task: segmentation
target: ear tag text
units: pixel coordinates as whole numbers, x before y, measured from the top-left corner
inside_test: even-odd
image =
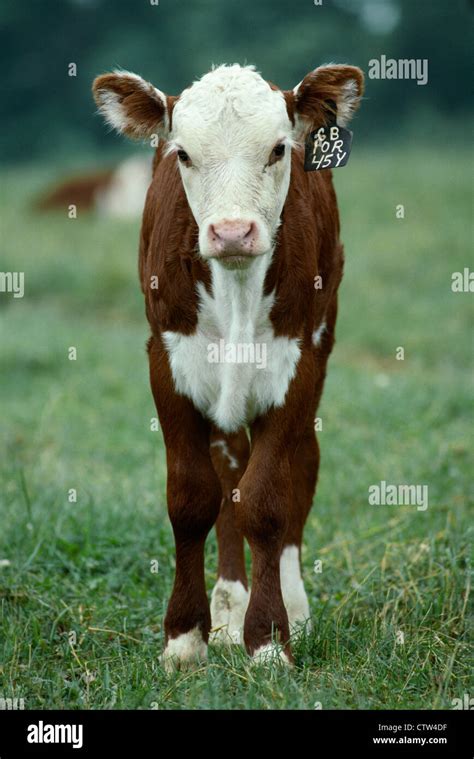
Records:
[[[311,171],[344,167],[348,162],[351,150],[353,132],[337,124],[336,117],[336,113],[329,115],[326,124],[312,131],[305,140],[305,156],[304,167],[305,171]]]

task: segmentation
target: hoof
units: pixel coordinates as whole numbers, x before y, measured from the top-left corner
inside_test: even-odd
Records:
[[[172,672],[178,669],[188,669],[196,667],[201,663],[207,660],[207,646],[204,640],[200,629],[197,627],[190,631],[179,635],[175,638],[169,638],[164,651],[160,658],[165,671]]]
[[[272,642],[264,645],[254,651],[251,658],[252,663],[260,665],[266,665],[266,666],[275,664],[289,666],[293,666],[293,663],[288,655],[280,644]]]
[[[211,605],[211,613],[212,625],[210,637],[210,642],[228,645],[241,644],[243,639],[243,631],[244,621],[249,599],[249,593],[240,581],[232,581],[219,578],[212,592]]]

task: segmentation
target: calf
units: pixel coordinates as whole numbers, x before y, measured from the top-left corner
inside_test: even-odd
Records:
[[[176,97],[169,97],[134,74],[117,72],[98,77],[92,85],[96,102],[108,123],[129,137],[159,139],[141,230],[139,265],[141,284],[152,334],[148,346],[151,385],[166,445],[168,507],[176,544],[176,574],[165,620],[164,664],[183,663],[205,657],[210,633],[216,639],[240,642],[241,636],[250,655],[260,660],[273,655],[291,663],[290,632],[311,615],[299,568],[303,530],[315,490],[320,457],[313,425],[334,340],[338,288],[344,267],[337,206],[330,170],[305,172],[302,146],[307,135],[336,115],[339,126],[347,123],[362,95],[363,77],[360,69],[341,65],[323,66],[308,74],[293,91],[283,91],[263,79],[252,67],[234,65],[215,68]],[[219,550],[218,577],[209,607],[204,578],[204,548],[206,537],[215,523]],[[250,544],[253,581],[249,592],[244,556],[244,537]]]
[[[151,159],[139,157],[132,157],[123,161],[114,169],[107,169],[100,171],[88,173],[64,180],[51,189],[45,192],[36,200],[34,207],[39,211],[49,211],[55,209],[68,210],[70,205],[75,205],[79,211],[97,210],[99,215],[120,218],[126,217],[131,218],[139,216],[142,211],[146,193],[151,180]]]

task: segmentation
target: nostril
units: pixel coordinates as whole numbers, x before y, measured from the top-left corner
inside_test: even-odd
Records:
[[[244,239],[249,239],[255,237],[256,227],[255,222],[254,224],[253,222],[249,224],[248,229],[244,236]]]

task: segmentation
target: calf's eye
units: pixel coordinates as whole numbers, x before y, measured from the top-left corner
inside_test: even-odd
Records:
[[[285,143],[278,143],[273,149],[270,155],[269,161],[269,165],[273,164],[282,158],[285,153]]]
[[[180,149],[177,152],[178,157],[181,162],[190,166],[191,162],[189,155],[184,150]]]

